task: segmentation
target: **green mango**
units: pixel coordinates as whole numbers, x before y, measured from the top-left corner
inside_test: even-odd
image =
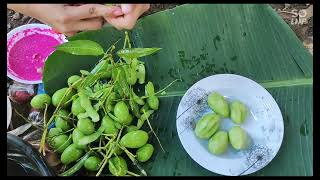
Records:
[[[152,144],[145,144],[145,145],[139,148],[136,153],[137,160],[141,162],[145,162],[149,160],[151,157],[154,151],[154,148]]]
[[[247,116],[248,112],[246,107],[242,102],[238,101],[234,101],[231,105],[230,107],[231,113],[231,118],[234,123],[240,124],[244,123],[245,120]]]
[[[64,94],[65,94],[68,89],[68,88],[65,87],[65,88],[60,89],[55,92],[52,97],[52,104],[56,107],[57,107],[59,103],[62,99],[62,97],[63,99],[62,103],[61,101],[61,105],[62,107],[66,107],[68,106],[70,102],[66,104],[66,102],[70,100],[71,99],[74,94],[75,96],[75,91],[72,89],[67,95],[63,98]]]
[[[208,148],[211,153],[217,155],[223,154],[227,150],[228,146],[228,133],[224,131],[219,131],[213,135],[210,139],[208,143]]]
[[[120,145],[121,145],[127,148],[139,148],[146,144],[149,138],[148,133],[142,130],[135,130],[137,131],[132,131],[124,135],[120,140]]]
[[[37,109],[41,110],[39,109],[44,109],[47,104],[48,107],[51,103],[51,97],[49,95],[45,94],[37,94],[39,95],[34,96],[31,101],[30,104],[33,108]]]
[[[72,144],[68,146],[63,152],[60,159],[63,164],[67,165],[71,163],[76,161],[77,160],[83,155],[84,151],[82,149],[76,148],[78,147],[74,144]]]
[[[229,131],[228,133],[230,142],[233,148],[235,148],[237,150],[242,150],[246,149],[249,145],[250,141],[249,142],[249,137],[245,130],[244,130],[239,126],[233,126]]]
[[[223,96],[216,92],[212,92],[208,97],[208,99],[207,101],[210,108],[216,113],[220,115],[225,118],[228,117],[229,117],[229,107],[227,102]]]
[[[81,106],[80,99],[81,98],[78,98],[76,99],[72,102],[71,111],[75,116],[77,116],[81,113],[85,113],[87,111]]]
[[[109,161],[109,171],[110,171],[112,175],[117,176],[123,176],[127,174],[127,170],[128,170],[127,164],[124,158],[120,156],[116,156],[118,157],[112,157]]]
[[[218,129],[219,128],[221,119],[219,115],[212,113],[211,113],[203,116],[196,124],[195,132],[196,136],[202,139],[209,139]]]

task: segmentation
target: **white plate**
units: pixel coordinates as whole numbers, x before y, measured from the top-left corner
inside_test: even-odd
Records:
[[[42,83],[42,79],[33,81],[22,79],[17,77],[14,72],[11,72],[8,68],[8,62],[9,54],[11,49],[15,44],[17,42],[24,37],[27,36],[34,34],[44,34],[52,37],[59,41],[61,43],[67,42],[67,41],[66,37],[62,34],[58,34],[54,32],[50,26],[43,24],[39,24],[36,23],[32,24],[26,24],[18,27],[10,31],[7,35],[7,76],[12,79],[21,83],[28,84],[37,84]]]
[[[282,143],[284,131],[283,117],[279,108],[276,102],[267,90],[257,83],[247,78],[238,75],[228,74],[218,74],[203,79],[194,84],[184,95],[179,105],[177,112],[177,119],[176,124],[179,138],[184,148],[194,161],[208,170],[218,174],[233,176],[244,175],[256,172],[267,165],[276,155]],[[229,103],[235,100],[240,100],[248,107],[250,112],[245,122],[241,126],[249,135],[251,139],[251,143],[247,150],[237,151],[229,145],[227,152],[219,156],[214,155],[209,152],[207,146],[209,140],[202,140],[196,137],[194,133],[195,124],[205,113],[213,112],[207,104],[207,95],[213,91],[217,92],[224,96]],[[226,118],[221,121],[220,129],[228,131],[234,125],[230,119]]]
[[[12,109],[11,102],[8,96],[7,97],[7,130],[11,122],[12,113]]]

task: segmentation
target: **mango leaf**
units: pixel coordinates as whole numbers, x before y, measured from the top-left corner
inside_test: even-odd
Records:
[[[87,40],[78,40],[74,41],[70,41],[62,44],[56,47],[56,50],[61,51],[62,51],[76,55],[89,55],[98,56],[104,54],[104,51],[102,47],[97,43],[93,41]]]
[[[84,55],[80,56],[61,51],[54,51],[48,58],[45,64],[42,79],[46,93],[52,95],[56,90],[53,86],[64,84],[64,86],[67,86],[67,79],[72,75],[81,75],[79,70],[84,70],[91,71],[102,57],[96,56]],[[105,51],[118,40],[121,39],[116,45],[116,49],[122,48],[124,40],[122,39],[124,32],[117,31],[113,28],[109,26],[108,28],[101,29],[101,30],[82,32],[68,39],[69,42],[79,40],[90,40],[98,43]],[[105,38],[102,38],[95,34],[99,34]]]
[[[131,59],[136,58],[138,58],[150,55],[162,49],[160,48],[125,48],[127,49],[122,49],[117,51],[117,54],[119,57]]]
[[[183,80],[175,83],[166,90],[166,94],[160,96],[159,111],[155,112],[151,123],[167,153],[163,153],[155,137],[150,136],[150,140],[155,148],[152,158],[147,162],[142,164],[148,175],[165,176],[207,176],[218,175],[203,168],[190,158],[180,143],[176,128],[176,116],[177,108],[182,97],[188,88],[197,81],[211,75],[223,73],[238,74],[250,78],[264,86],[273,96],[281,109],[284,120],[284,137],[282,145],[276,157],[264,168],[250,175],[273,176],[283,175],[288,176],[313,175],[313,57],[286,23],[269,5],[257,4],[197,4],[191,5],[187,4],[148,16],[140,19],[130,35],[132,43],[136,48],[151,47],[159,47],[163,49],[154,55],[142,57],[140,60],[145,62],[147,79],[153,82],[155,89],[161,89],[177,78]],[[78,73],[80,69],[91,70],[91,66],[96,63],[99,59],[95,57],[87,56],[83,60],[81,56],[68,55],[55,51],[48,59],[46,63],[44,77],[45,91],[52,92],[65,86],[67,77],[71,74]],[[96,41],[106,49],[119,38],[124,36],[123,32],[118,31],[111,27],[106,27],[98,31],[87,32],[77,35],[70,39],[86,39]]]

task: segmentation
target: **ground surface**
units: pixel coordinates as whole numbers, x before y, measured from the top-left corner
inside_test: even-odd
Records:
[[[313,6],[309,4],[271,4],[272,8],[274,8],[279,14],[289,25],[293,30],[304,45],[313,55]],[[34,19],[23,15],[7,9],[7,32],[19,26],[30,23],[42,23]],[[173,8],[179,4],[152,4],[150,10],[146,12],[144,16],[158,12],[167,9]],[[23,104],[12,103],[14,108],[14,109],[18,110],[21,114],[27,117],[30,111],[30,107],[29,103]],[[9,129],[15,128],[26,123],[23,119],[14,112],[13,113],[13,126]],[[300,12],[302,17],[299,19],[305,19],[305,24],[301,24],[293,25],[292,21],[297,18],[294,18],[296,12]],[[8,78],[7,79],[8,84],[7,89],[8,89],[9,84],[12,84],[12,80]]]

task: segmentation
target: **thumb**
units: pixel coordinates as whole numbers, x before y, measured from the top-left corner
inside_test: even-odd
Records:
[[[134,8],[134,5],[132,4],[121,4],[121,9],[124,14],[128,14],[132,12]]]

